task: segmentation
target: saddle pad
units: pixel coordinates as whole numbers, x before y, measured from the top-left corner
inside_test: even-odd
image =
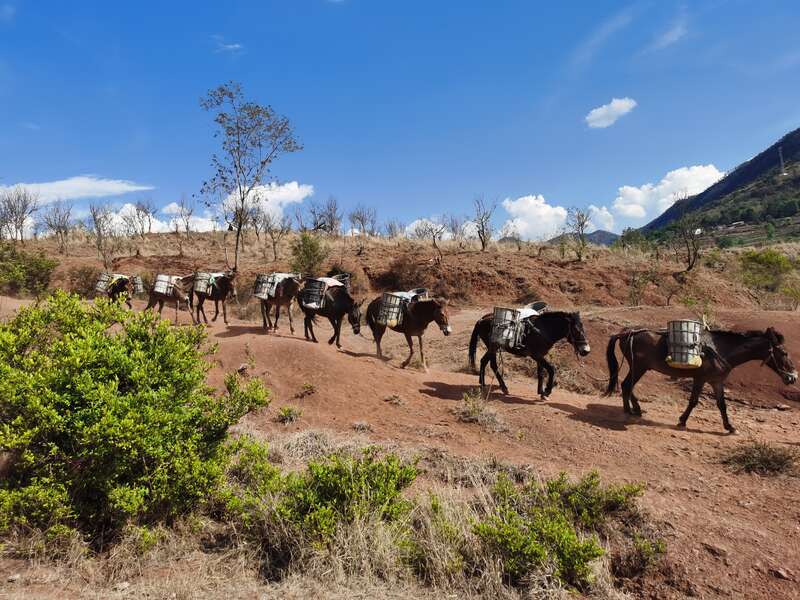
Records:
[[[327,287],[331,287],[344,286],[343,282],[340,281],[333,278],[327,277],[319,277],[321,278],[316,278],[319,280],[325,282],[325,283]]]

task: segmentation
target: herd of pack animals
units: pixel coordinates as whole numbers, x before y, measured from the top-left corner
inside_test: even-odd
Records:
[[[763,331],[739,332],[707,329],[698,323],[695,337],[682,350],[693,354],[690,364],[677,364],[670,359],[676,343],[665,330],[626,328],[610,337],[606,352],[609,380],[605,395],[609,396],[617,390],[620,368],[616,355],[617,344],[629,369],[621,385],[624,413],[641,417],[642,411],[633,389],[646,372],[653,370],[674,378],[691,378],[693,383],[687,407],[680,416],[678,426],[684,428],[706,383],[712,388],[724,427],[730,434],[736,431],[727,414],[724,384],[732,369],[756,359],[777,374],[787,386],[798,380],[797,371],[785,347],[783,335],[771,327]],[[526,312],[500,308],[480,318],[474,326],[467,354],[473,371],[478,370],[481,389],[485,389],[485,367],[490,364],[503,394],[510,393],[497,363],[498,351],[533,359],[537,365],[538,393],[543,399],[550,395],[554,385],[555,369],[545,356],[557,342],[565,339],[581,357],[590,353],[590,345],[578,312],[549,311],[540,302]],[[341,347],[340,336],[345,315],[355,335],[360,335],[363,300],[357,301],[351,292],[348,274],[334,278],[309,278],[299,274],[275,274],[258,276],[253,294],[260,299],[264,331],[277,331],[281,308],[286,308],[290,329],[294,335],[291,304],[296,301],[304,315],[304,334],[306,339],[315,342],[314,324],[317,316],[326,317],[334,330],[328,343]],[[431,323],[435,323],[446,337],[451,333],[447,299],[428,297],[425,289],[402,293],[386,293],[370,302],[366,310],[366,320],[376,344],[377,356],[382,359],[381,341],[388,328],[405,335],[410,352],[401,367],[408,367],[414,355],[413,337],[417,337],[422,366],[427,370],[423,347],[423,334]],[[217,273],[194,273],[187,276],[157,276],[145,311],[157,306],[160,315],[166,302],[175,303],[176,323],[180,306],[185,303],[194,323],[208,322],[204,308],[205,300],[214,300],[216,322],[221,302],[224,322],[228,324],[226,302],[229,298],[238,300],[235,283],[236,269]],[[115,301],[122,298],[131,309],[130,296],[143,290],[140,276],[102,274],[97,290]],[[487,348],[477,370],[475,361],[479,338]],[[516,313],[518,320],[499,324],[497,314]]]

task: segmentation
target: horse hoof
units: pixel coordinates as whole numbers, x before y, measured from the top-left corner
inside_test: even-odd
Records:
[[[685,430],[686,428],[686,423],[684,422],[679,422],[676,426],[677,429],[681,430]]]
[[[733,427],[731,427],[727,429],[728,434],[731,435],[738,435],[738,431]]]

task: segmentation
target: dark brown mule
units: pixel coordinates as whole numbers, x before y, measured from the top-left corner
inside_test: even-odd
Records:
[[[201,312],[206,325],[208,322],[204,309],[204,303],[206,299],[213,300],[215,305],[215,314],[211,321],[216,322],[219,315],[219,304],[222,303],[223,315],[224,324],[228,325],[226,306],[227,299],[230,297],[237,298],[237,293],[235,287],[236,270],[231,269],[215,277],[213,283],[206,292],[200,292],[194,291],[194,285],[189,293],[190,299],[190,305],[195,293],[197,297],[197,302],[196,306],[197,318],[196,320],[199,324]]]
[[[545,357],[556,342],[565,339],[572,345],[576,353],[585,356],[589,354],[590,348],[580,317],[579,313],[559,312],[545,312],[529,320],[522,341],[522,347],[505,350],[514,355],[532,358],[537,364],[538,393],[542,399],[549,396],[554,386],[554,367]],[[497,356],[498,346],[491,342],[492,314],[487,314],[477,321],[472,334],[469,347],[469,362],[474,372],[476,368],[475,362],[478,338],[482,340],[487,349],[480,362],[479,383],[481,387],[485,387],[485,372],[487,363],[490,363],[503,393],[508,394],[508,389],[497,366]],[[548,384],[543,388],[544,370],[548,375]]]
[[[735,430],[728,419],[724,391],[724,383],[733,368],[753,360],[760,360],[781,377],[787,386],[797,382],[797,372],[784,346],[784,337],[771,327],[763,331],[750,331],[742,333],[726,331],[709,331],[710,346],[704,353],[701,366],[695,369],[682,369],[670,367],[665,361],[668,353],[666,332],[643,329],[639,330],[625,330],[611,337],[607,347],[607,360],[610,377],[606,395],[612,394],[617,388],[619,368],[615,352],[617,342],[630,368],[628,374],[622,383],[623,406],[626,413],[641,416],[642,410],[632,388],[647,371],[653,370],[675,378],[693,378],[693,385],[688,405],[679,420],[679,427],[684,427],[706,383],[712,386],[725,429],[733,434]]]
[[[423,368],[427,371],[427,366],[425,362],[422,337],[426,329],[431,322],[435,322],[446,337],[450,334],[449,316],[446,299],[434,299],[422,300],[412,299],[404,312],[402,323],[392,329],[404,334],[409,348],[409,356],[402,364],[403,368],[407,367],[414,354],[412,335],[418,339]],[[381,346],[381,340],[387,327],[377,321],[381,306],[380,296],[370,303],[367,310],[367,322],[371,330],[376,343],[378,357],[383,358]]]
[[[356,302],[344,286],[329,287],[325,294],[325,298],[322,309],[311,308],[303,304],[302,294],[297,296],[298,304],[305,315],[304,324],[305,338],[316,343],[317,339],[314,334],[313,324],[317,315],[328,318],[333,328],[334,334],[328,341],[329,345],[335,342],[337,347],[341,348],[340,339],[341,327],[344,315],[346,315],[355,335],[360,335],[361,306],[364,301]]]
[[[131,309],[133,308],[130,299],[133,295],[133,278],[128,276],[121,276],[106,289],[106,293],[112,302],[117,302],[124,292],[125,293],[124,300],[125,304]]]
[[[193,323],[195,323],[190,297],[187,289],[191,290],[194,280],[194,274],[178,278],[178,283],[174,285],[171,295],[163,294],[154,290],[150,290],[148,303],[144,310],[152,309],[157,303],[159,307],[158,311],[161,316],[165,302],[175,302],[175,322],[177,325],[178,319],[178,313],[181,302],[185,302],[189,313]]]
[[[291,333],[294,334],[293,321],[291,309],[291,302],[297,297],[301,287],[301,280],[292,277],[281,280],[275,287],[274,296],[267,299],[260,299],[264,328],[268,331],[271,329],[277,331],[281,305],[286,307]],[[270,310],[274,305],[275,309],[275,317],[274,326],[269,314]]]

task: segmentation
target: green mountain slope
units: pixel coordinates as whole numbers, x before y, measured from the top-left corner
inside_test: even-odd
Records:
[[[767,149],[730,172],[722,179],[701,193],[676,203],[661,215],[642,229],[651,231],[662,229],[686,213],[698,217],[702,227],[725,225],[740,221],[755,223],[772,218],[791,217],[800,212],[800,128],[788,134]],[[779,147],[783,152],[786,170],[781,173],[779,157]]]

